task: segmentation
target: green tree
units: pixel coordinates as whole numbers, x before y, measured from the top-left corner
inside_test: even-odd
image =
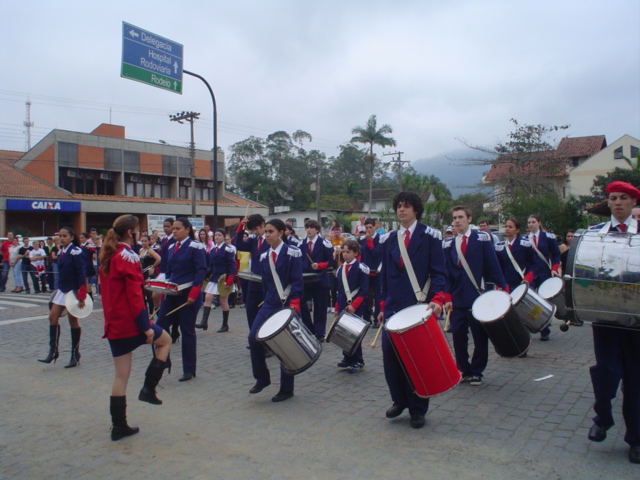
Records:
[[[505,220],[513,217],[520,221],[521,225],[526,226],[529,215],[534,214],[540,215],[544,228],[548,231],[558,235],[562,235],[569,229],[580,228],[586,226],[586,220],[582,213],[579,203],[573,198],[568,201],[563,200],[556,192],[544,194],[530,195],[525,192],[520,192],[503,205],[503,209],[502,213]]]
[[[369,214],[371,214],[374,167],[375,156],[373,152],[374,144],[383,148],[387,146],[396,146],[395,139],[385,136],[393,132],[392,127],[386,124],[378,128],[376,115],[374,113],[368,120],[365,127],[357,126],[352,129],[352,136],[351,143],[358,143],[370,145],[368,155],[365,159],[369,166]]]

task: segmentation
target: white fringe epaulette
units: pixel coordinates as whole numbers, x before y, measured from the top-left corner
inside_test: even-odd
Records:
[[[427,234],[434,238],[438,240],[442,240],[442,234],[440,231],[429,226],[427,226],[426,231]]]
[[[140,262],[140,259],[138,255],[134,252],[126,248],[123,248],[120,253],[120,256],[125,260],[131,263],[135,264]]]
[[[73,246],[71,250],[67,253],[69,253],[72,255],[78,255],[82,254],[82,250],[78,247],[77,246]]]
[[[200,242],[193,240],[192,240],[189,245],[189,247],[202,250],[205,250],[206,248],[204,244]]]
[[[396,231],[394,230],[392,230],[380,236],[379,244],[384,244],[391,234],[392,233]]]
[[[521,238],[520,241],[520,245],[524,247],[532,247],[532,244],[530,240],[523,238]]]
[[[364,263],[360,263],[359,266],[360,270],[367,275],[369,275],[370,271],[370,268],[366,265]]]
[[[260,257],[260,261],[262,261],[266,259],[268,254],[270,250],[267,250],[267,251],[261,254]]]
[[[299,247],[302,243],[302,241],[294,237],[291,237],[289,240],[293,246]]]
[[[451,237],[444,240],[444,244],[443,248],[450,248],[453,244],[453,240],[454,242],[455,237]]]
[[[331,242],[325,239],[323,239],[323,244],[325,247],[333,249],[333,246]]]
[[[232,245],[226,244],[225,242],[225,249],[229,250],[230,251],[235,255],[237,251],[236,247]]]
[[[491,241],[491,238],[489,234],[485,232],[479,231],[477,231],[478,235],[478,240],[481,241]]]
[[[498,242],[495,246],[495,251],[502,251],[505,249],[506,243],[504,242]]]
[[[290,245],[289,245],[287,250],[287,254],[293,257],[298,258],[302,256],[302,253],[300,249],[294,246]]]
[[[587,229],[589,230],[599,230],[603,228],[607,222],[603,222],[593,226],[591,226]]]
[[[251,234],[246,238],[250,239],[257,238],[257,235],[253,233]]]

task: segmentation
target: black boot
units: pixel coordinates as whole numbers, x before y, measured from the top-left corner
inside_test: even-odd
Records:
[[[59,345],[60,329],[60,325],[50,325],[50,344],[49,342],[50,349],[48,354],[45,359],[38,359],[39,362],[50,364],[53,360],[54,364],[59,355],[58,346]]]
[[[177,319],[172,322],[170,335],[172,339],[172,343],[175,344],[178,340],[180,336],[179,325],[179,320]]]
[[[139,400],[147,402],[156,405],[161,405],[162,401],[157,397],[155,389],[162,377],[166,364],[166,362],[153,358],[146,371],[144,385],[139,394]]]
[[[69,364],[64,367],[66,368],[72,368],[78,366],[79,362],[81,356],[79,350],[79,345],[81,334],[81,328],[80,327],[76,328],[71,328],[72,348],[71,352],[71,356]]]
[[[126,396],[117,397],[111,396],[110,399],[110,410],[113,426],[111,432],[111,437],[112,441],[116,441],[122,438],[139,433],[139,427],[132,427],[128,426],[126,418]]]
[[[202,329],[206,331],[208,328],[208,319],[211,311],[211,307],[204,307],[203,310],[202,318],[200,323],[195,325],[195,328]]]
[[[217,333],[221,333],[228,332],[229,329],[228,326],[229,311],[223,311],[223,323],[221,327],[218,331]]]

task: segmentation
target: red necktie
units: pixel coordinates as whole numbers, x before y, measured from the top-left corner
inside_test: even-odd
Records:
[[[262,245],[263,239],[264,238],[260,237],[258,243],[258,252],[260,252]]]
[[[272,258],[274,265],[276,264],[277,256],[276,252],[274,250],[272,253]]]
[[[310,241],[308,243],[308,249],[309,255],[312,255],[313,247],[313,243],[314,242]]]
[[[626,233],[627,228],[626,224],[622,223],[624,224],[620,224],[616,227],[618,228],[620,232],[625,233]]]
[[[349,264],[347,264],[346,267],[345,275],[348,275],[349,271],[351,265]]]
[[[405,238],[404,239],[405,248],[409,249],[408,248],[410,241],[410,232],[407,228],[404,233]],[[400,267],[403,268],[404,268],[404,261],[402,257],[401,256],[400,263]]]
[[[538,247],[537,246],[537,236],[535,235],[533,235],[533,240],[534,246]]]
[[[175,246],[173,252],[174,257],[175,255],[179,249],[179,248],[181,244],[181,242],[177,242]]]
[[[219,251],[219,247],[216,247],[216,255]]]
[[[508,247],[510,251],[512,248],[512,244],[508,244]]]
[[[168,237],[165,237],[162,242],[162,246],[166,246],[166,245],[168,241]]]
[[[465,256],[467,247],[467,239],[466,235],[463,235],[461,247],[461,250],[462,256]],[[460,260],[459,265],[460,266],[462,266],[462,262]]]

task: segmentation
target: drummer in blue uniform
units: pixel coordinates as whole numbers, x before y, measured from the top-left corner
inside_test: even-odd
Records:
[[[428,306],[436,317],[440,315],[444,301],[445,277],[442,238],[439,231],[419,222],[424,210],[420,197],[412,192],[401,192],[393,199],[393,206],[401,226],[398,231],[392,231],[382,237],[383,249],[382,256],[380,313],[378,317],[379,324],[405,308],[427,300]],[[425,424],[425,418],[429,405],[429,400],[416,395],[393,348],[389,335],[385,332],[382,338],[382,347],[385,378],[394,404],[386,412],[387,419],[398,417],[408,407],[410,415],[410,423],[413,428],[422,428]],[[403,241],[419,286],[423,291],[414,293],[409,274],[400,250],[399,238]],[[428,291],[424,291],[428,284]]]
[[[589,431],[588,438],[599,443],[606,439],[607,431],[614,425],[611,402],[616,396],[620,381],[624,382],[622,411],[626,429],[624,440],[630,445],[629,462],[640,463],[640,329],[620,328],[593,324],[593,334],[596,365],[589,368],[595,397],[594,409],[597,415],[593,418],[594,424]],[[605,189],[608,196],[608,205],[612,213],[611,221],[589,228],[602,234],[622,232],[638,235],[638,221],[631,216],[632,209],[640,197],[640,190],[625,182],[616,181],[609,184]]]
[[[488,362],[488,335],[477,320],[473,316],[471,310],[473,303],[484,289],[484,282],[493,282],[498,289],[509,291],[496,256],[490,236],[486,233],[471,229],[470,225],[472,218],[469,210],[462,206],[452,207],[453,223],[458,236],[446,240],[443,250],[446,262],[447,279],[446,284],[447,302],[444,307],[446,311],[450,311],[450,331],[452,332],[456,362],[462,375],[462,381],[467,381],[474,386],[481,385],[484,371]],[[468,350],[468,333],[471,329],[474,343],[474,350],[470,364]],[[462,260],[468,264],[471,276],[467,272]]]
[[[370,269],[369,278],[369,291],[365,302],[366,306],[366,311],[364,317],[365,320],[372,321],[372,314],[369,300],[372,299],[374,307],[372,324],[375,329],[378,325],[377,320],[379,313],[380,292],[380,283],[378,279],[378,271],[382,258],[382,244],[380,244],[380,236],[375,230],[375,221],[371,218],[366,218],[364,225],[365,233],[359,239],[361,254],[361,261]]]
[[[534,281],[534,274],[535,254],[529,241],[520,237],[521,226],[519,221],[513,218],[509,218],[505,223],[505,233],[506,237],[505,241],[498,242],[495,247],[497,257],[506,282],[509,288],[512,292],[520,283],[527,282],[530,286]]]
[[[266,241],[264,231],[265,221],[261,214],[253,214],[248,217],[244,218],[238,226],[236,234],[232,242],[236,247],[238,251],[250,252],[250,263],[251,273],[262,277],[262,267],[260,262],[260,258],[262,254],[269,250],[269,245]],[[262,285],[258,282],[250,281],[248,284],[247,294],[244,300],[248,324],[251,329],[261,304],[264,300]],[[252,233],[247,237],[243,237],[243,232],[245,228]]]
[[[158,280],[166,280],[166,273],[169,249],[175,242],[173,235],[173,227],[174,217],[168,217],[163,222],[163,228],[165,235],[160,244],[160,250],[159,254],[161,259],[159,267],[159,272],[156,278]],[[159,309],[163,295],[160,293],[154,292],[152,296],[155,310]],[[172,335],[172,339],[174,343],[179,335],[177,332],[178,329],[177,324],[173,329],[177,336]]]
[[[319,234],[321,230],[320,224],[314,220],[306,220],[305,227],[307,236],[302,242],[300,248],[302,255],[303,273],[318,273],[319,281],[307,282],[304,287],[304,300],[301,313],[303,322],[315,335],[319,340],[323,342],[326,332],[327,313],[330,285],[327,269],[333,266],[334,248],[330,242],[322,238]],[[311,321],[311,314],[308,307],[308,302],[312,302],[313,308],[313,321]]]
[[[356,259],[360,254],[360,245],[356,240],[348,239],[343,242],[342,252],[344,263],[336,272],[337,292],[337,301],[335,305],[335,317],[344,310],[349,313],[363,318],[368,311],[369,277],[370,270],[366,264],[360,262]],[[364,369],[364,362],[361,341],[352,356],[343,351],[343,360],[336,365],[341,368],[347,368],[349,373],[358,373]]]
[[[182,334],[182,348],[183,376],[178,380],[181,382],[188,381],[196,376],[196,338],[195,329],[196,317],[202,303],[202,295],[201,290],[207,268],[205,246],[196,240],[193,228],[187,218],[182,217],[175,220],[173,224],[173,236],[175,243],[169,250],[166,271],[166,280],[176,284],[180,290],[180,295],[166,295],[160,308],[157,324],[167,331],[176,317]]]
[[[264,323],[270,316],[286,307],[293,308],[299,315],[301,298],[303,289],[301,258],[301,251],[297,248],[286,243],[285,229],[284,222],[278,219],[273,219],[266,223],[264,230],[265,238],[269,249],[261,255],[259,260],[263,279],[262,284],[264,296],[264,301],[251,327],[248,338],[250,347],[253,375],[257,382],[248,392],[255,395],[271,384],[270,374],[266,362],[265,349],[261,342],[257,340],[256,335]],[[290,399],[294,394],[294,377],[290,375],[281,367],[280,389],[272,399],[273,402],[280,402]],[[272,268],[276,272],[279,282],[274,279]],[[283,291],[279,292],[281,286]]]
[[[554,276],[559,276],[560,258],[560,253],[558,244],[554,236],[542,230],[542,223],[539,215],[529,215],[528,222],[529,234],[527,238],[532,245],[535,255],[535,260],[534,271],[535,281],[533,285],[536,289],[545,281]],[[540,341],[549,341],[550,327],[545,327],[540,333]]]

